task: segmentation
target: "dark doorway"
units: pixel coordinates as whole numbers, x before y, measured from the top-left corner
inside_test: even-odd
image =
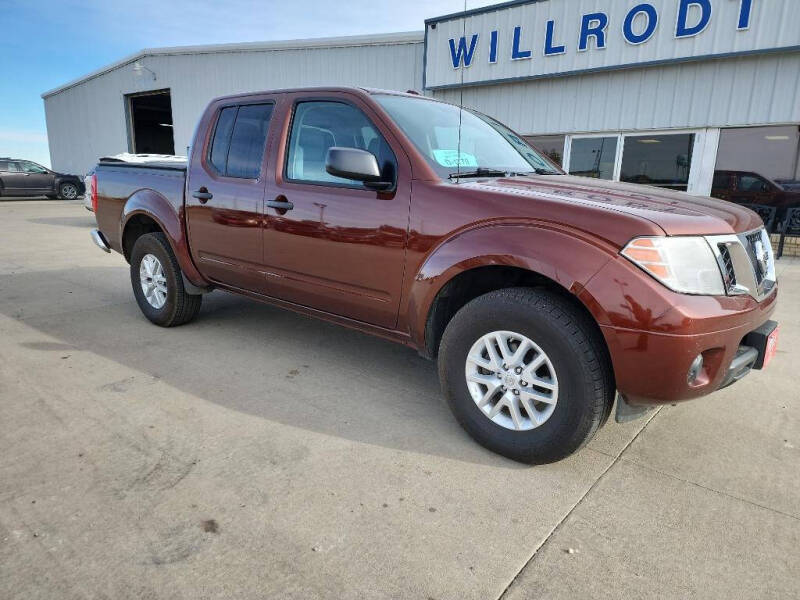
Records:
[[[168,89],[155,92],[150,92],[128,96],[131,138],[131,152],[141,154],[174,154],[173,119],[172,120],[171,97]]]

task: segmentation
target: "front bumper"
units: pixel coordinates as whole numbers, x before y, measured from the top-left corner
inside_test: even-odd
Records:
[[[586,286],[579,296],[595,315],[608,346],[614,370],[617,388],[628,404],[635,406],[674,403],[707,395],[742,378],[752,369],[762,367],[764,350],[753,341],[764,326],[775,328],[770,318],[777,304],[777,285],[767,297],[760,301],[748,296],[713,297],[676,294],[645,275],[636,272],[622,260],[612,260]],[[698,355],[703,355],[703,367],[694,380],[690,381],[689,370]]]

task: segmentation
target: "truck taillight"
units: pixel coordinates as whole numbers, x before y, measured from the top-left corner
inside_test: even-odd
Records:
[[[91,178],[90,183],[91,191],[90,189],[92,207],[93,211],[97,214],[98,203],[97,180],[97,175],[93,174]]]

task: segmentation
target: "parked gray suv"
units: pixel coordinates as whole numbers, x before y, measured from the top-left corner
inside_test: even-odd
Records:
[[[0,157],[0,196],[46,196],[50,198],[74,199],[84,193],[85,189],[83,182],[79,176],[58,173],[31,161],[25,160]]]

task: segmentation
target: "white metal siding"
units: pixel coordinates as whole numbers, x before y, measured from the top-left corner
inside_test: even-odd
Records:
[[[242,92],[294,87],[323,85],[372,87],[405,91],[422,88],[422,34],[405,36],[406,40],[345,46],[341,41],[330,47],[307,47],[265,50],[240,49],[214,52],[160,53],[139,58],[141,64],[156,73],[157,80],[146,70],[139,77],[133,72],[132,61],[45,95],[45,110],[52,167],[57,170],[81,174],[94,165],[100,156],[128,151],[125,94],[169,88],[171,94],[175,151],[182,155],[190,142],[196,122],[210,99],[218,96]]]
[[[747,126],[751,125],[800,123],[800,52],[720,59],[511,83],[463,88],[463,104],[493,116],[522,134],[531,135],[558,133]],[[462,93],[456,89],[433,91],[435,97],[458,104]]]

